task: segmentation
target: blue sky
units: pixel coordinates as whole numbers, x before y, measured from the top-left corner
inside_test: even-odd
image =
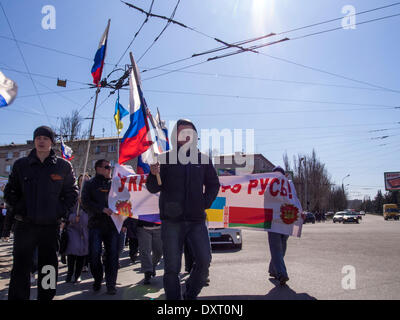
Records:
[[[282,153],[287,152],[290,160],[298,153],[310,154],[313,147],[321,161],[325,163],[333,181],[339,185],[347,174],[346,182],[351,198],[361,198],[365,195],[375,196],[377,189],[384,189],[383,176],[384,171],[400,171],[400,119],[399,98],[399,93],[348,80],[299,66],[303,65],[394,90],[400,90],[399,32],[400,16],[357,26],[355,30],[340,30],[288,41],[261,49],[259,54],[249,52],[208,62],[185,70],[146,80],[165,71],[155,70],[142,74],[144,95],[151,110],[159,108],[163,118],[168,121],[184,118],[191,118],[199,129],[240,129],[253,128],[255,132],[255,152],[264,154],[272,163],[282,165]],[[11,69],[27,72],[15,42],[4,38],[12,35],[2,11],[0,11],[0,70],[19,84],[19,95],[13,105],[0,110],[0,144],[21,143],[32,138],[33,129],[42,124],[58,125],[62,117],[83,106],[95,93],[84,84],[92,82],[90,71],[99,40],[110,17],[111,23],[104,76],[111,71],[146,17],[117,0],[88,1],[34,0],[1,0],[17,39],[82,57],[67,55],[21,43],[21,48],[30,72],[55,78],[68,79],[67,88],[57,87],[55,79],[32,75],[42,99],[43,108],[38,98],[28,74],[6,70]],[[267,0],[192,0],[181,1],[174,18],[210,37],[171,24],[154,46],[138,63],[140,70],[154,67],[221,46],[212,37],[233,42],[255,37],[273,32],[277,33],[343,16],[342,7],[351,4],[358,12],[391,4],[396,1],[370,0],[327,0],[321,1]],[[100,93],[98,110],[93,132],[97,136],[113,136],[117,135],[113,119],[115,95],[108,98],[108,89]],[[166,22],[151,17],[130,48],[136,59],[140,57],[164,26]],[[276,40],[286,36],[293,39],[319,31],[341,27],[341,20],[271,38]],[[44,30],[41,25],[44,16],[41,12],[44,5],[53,5],[56,10],[56,30]],[[393,7],[357,16],[356,23],[399,13],[399,5]],[[154,0],[153,13],[170,16],[176,4],[177,0]],[[203,61],[216,53],[162,68],[170,70]],[[126,0],[148,11],[151,0]],[[93,99],[82,109],[81,116],[88,117],[91,113]],[[120,102],[128,108],[128,91],[122,90]],[[127,53],[119,65],[130,63]],[[272,58],[266,55],[295,62],[299,65]],[[129,125],[125,117],[125,129]]]

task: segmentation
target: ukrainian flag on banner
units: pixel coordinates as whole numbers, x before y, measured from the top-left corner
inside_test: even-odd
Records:
[[[217,197],[209,209],[206,210],[207,215],[208,227],[211,228],[223,228],[224,226],[224,208],[226,204],[226,198],[224,197]]]

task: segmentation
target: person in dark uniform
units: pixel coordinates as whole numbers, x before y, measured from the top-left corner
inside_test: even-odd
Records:
[[[104,272],[106,281],[107,293],[111,295],[116,295],[116,284],[118,267],[120,236],[111,217],[114,213],[108,206],[108,196],[111,186],[111,173],[112,169],[109,161],[103,159],[96,161],[95,166],[96,176],[83,184],[82,195],[82,206],[89,216],[88,229],[89,227],[89,261],[91,272],[94,278],[93,290],[96,292],[100,290]],[[102,243],[104,243],[105,251],[105,259],[104,268],[101,260],[102,252]]]
[[[51,128],[42,125],[34,131],[34,148],[27,157],[20,158],[15,162],[7,184],[4,191],[4,198],[7,204],[11,207],[11,211],[16,222],[14,233],[13,264],[8,295],[8,300],[30,300],[30,274],[33,262],[33,256],[36,249],[38,253],[38,300],[51,300],[55,296],[58,271],[57,248],[57,235],[61,219],[66,217],[76,203],[78,196],[78,190],[75,184],[75,178],[72,166],[69,162],[57,156],[52,149],[55,135]]]

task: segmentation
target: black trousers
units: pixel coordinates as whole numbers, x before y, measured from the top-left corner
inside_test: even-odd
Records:
[[[37,247],[38,261],[38,300],[52,300],[56,293],[56,288],[58,273],[57,244],[57,239],[58,225],[52,225],[48,226],[44,225],[34,225],[18,221],[16,224],[14,234],[13,261],[13,266],[11,274],[8,297],[9,300],[30,300],[30,273],[32,269],[34,252]]]
[[[74,274],[74,280],[76,280],[81,276],[83,265],[84,267],[84,261],[86,256],[67,255],[67,264],[68,268],[67,277],[71,279]]]
[[[136,238],[128,238],[129,248],[129,253],[130,257],[136,256],[138,253],[139,244],[138,243],[138,239]]]

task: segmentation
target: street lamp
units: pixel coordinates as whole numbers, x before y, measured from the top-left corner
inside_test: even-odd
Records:
[[[304,159],[305,164],[304,169],[305,167],[304,174],[305,186],[304,191],[305,195],[304,195],[306,207],[307,212],[309,210],[308,205],[307,189],[307,185],[306,168],[306,157],[305,159],[304,157],[300,159],[300,167],[302,162]]]
[[[344,183],[344,179],[350,176],[350,174],[347,174],[342,180],[342,187],[343,197],[345,200],[345,196]],[[346,205],[347,207],[347,204]]]
[[[347,174],[342,180],[342,190],[344,191],[343,183],[345,178],[349,177],[350,175],[351,174]]]

